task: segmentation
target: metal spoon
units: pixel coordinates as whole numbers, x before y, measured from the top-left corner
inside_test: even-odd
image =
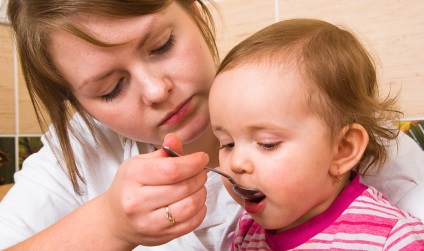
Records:
[[[265,196],[262,192],[256,189],[246,188],[239,185],[234,181],[232,177],[222,172],[212,168],[206,167],[205,168],[205,169],[219,174],[228,179],[233,185],[233,191],[238,194],[238,195],[244,199],[249,200],[259,200],[264,198]],[[171,157],[177,157],[182,156],[167,146],[162,146],[162,149]]]

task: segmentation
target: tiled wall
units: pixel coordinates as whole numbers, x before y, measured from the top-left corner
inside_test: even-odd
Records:
[[[424,58],[423,54],[424,50],[424,1],[418,0],[408,0],[404,1],[398,0],[373,1],[363,0],[320,0],[316,1],[302,0],[222,0],[218,1],[223,19],[222,29],[223,33],[220,36],[219,46],[223,55],[238,42],[260,28],[279,20],[304,17],[313,18],[319,18],[337,24],[346,25],[361,37],[374,56],[378,56],[377,63],[381,64],[380,75],[380,90],[382,95],[386,95],[390,92],[400,91],[400,104],[406,118],[424,118]]]
[[[347,25],[362,38],[364,42],[371,51],[378,56],[382,68],[380,72],[380,84],[382,96],[392,91],[401,91],[400,99],[401,109],[405,111],[405,117],[411,119],[424,118],[424,56],[422,56],[424,49],[424,2],[420,0],[391,0],[379,1],[357,0],[324,0],[318,1],[300,0],[218,0],[219,14],[216,12],[218,44],[222,57],[238,42],[260,29],[279,20],[296,17],[310,17],[323,19],[334,23]],[[0,24],[0,144],[2,139],[7,143],[13,141],[15,150],[13,154],[15,160],[14,169],[19,168],[19,137],[39,136],[40,132],[26,88],[18,67],[9,27],[5,24]],[[0,167],[0,174],[4,167]]]
[[[41,133],[38,126],[28,93],[26,89],[25,84],[18,68],[16,55],[13,44],[11,31],[9,26],[5,24],[0,24],[0,184],[13,183],[13,173],[19,169],[23,159],[33,152],[38,150],[41,144],[39,138]]]

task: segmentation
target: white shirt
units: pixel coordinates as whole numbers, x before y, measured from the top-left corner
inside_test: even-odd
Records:
[[[409,136],[401,132],[398,137],[399,142],[398,147],[394,144],[390,146],[389,158],[387,164],[383,167],[378,175],[372,176],[367,176],[362,178],[363,182],[374,187],[385,195],[391,203],[419,218],[424,222],[424,153],[415,141],[412,140]]]
[[[115,133],[99,123],[100,131],[97,137],[98,144],[96,145],[86,128],[80,128],[81,135],[85,135],[85,142],[81,145],[72,137],[72,142],[81,173],[86,180],[85,193],[81,196],[76,195],[70,182],[64,171],[60,167],[52,151],[44,137],[42,138],[44,146],[40,151],[27,158],[23,165],[23,169],[15,174],[15,184],[0,204],[0,250],[20,242],[32,236],[53,224],[69,213],[108,189],[112,182],[120,163],[125,159],[148,150],[148,145],[140,150],[135,143],[130,140],[124,140]],[[205,185],[207,189],[207,215],[202,224],[193,232],[172,241],[162,246],[152,247],[138,247],[134,250],[229,250],[232,237],[238,217],[243,209],[237,205],[228,194],[224,187],[218,174],[209,171],[207,181]],[[164,220],[167,220],[166,215],[164,210]],[[57,147],[57,142],[52,143]],[[78,116],[74,120],[79,120]]]
[[[60,167],[50,147],[43,138],[44,147],[38,152],[27,158],[23,165],[23,169],[15,174],[15,184],[0,204],[0,250],[20,242],[43,230],[88,201],[98,196],[109,188],[119,166],[125,158],[149,151],[146,144],[144,149],[140,149],[132,141],[124,140],[117,134],[103,125],[99,124],[99,131],[96,144],[86,127],[80,127],[78,131],[85,141],[80,143],[72,137],[72,144],[81,173],[86,180],[85,193],[81,196],[76,195],[66,174]],[[201,225],[193,232],[172,241],[162,246],[154,247],[137,247],[136,250],[229,250],[233,233],[242,208],[235,203],[228,194],[222,184],[219,176],[209,171],[206,186],[208,191],[207,200],[207,216]],[[399,155],[392,151],[391,159],[380,175],[364,181],[374,186],[400,207],[424,220],[424,154],[415,142],[403,134],[400,138]],[[77,123],[80,119],[77,115],[72,121]],[[59,142],[53,141],[53,145],[57,147]],[[54,131],[50,130],[49,135],[54,135]]]

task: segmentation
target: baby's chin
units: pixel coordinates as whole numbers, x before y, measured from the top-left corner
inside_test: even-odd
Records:
[[[260,217],[254,217],[252,216],[259,225],[263,228],[267,230],[271,231],[275,234],[288,230],[291,227],[286,227],[286,223],[280,222],[276,222],[275,219],[264,219]]]
[[[274,232],[275,233],[279,233],[287,230],[296,226],[291,218],[288,216],[285,217],[280,214],[278,216],[271,214],[265,210],[262,210],[261,212],[254,214],[250,214],[251,217],[263,228]]]

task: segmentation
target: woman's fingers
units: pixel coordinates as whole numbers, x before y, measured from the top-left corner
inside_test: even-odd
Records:
[[[163,146],[167,146],[169,147],[178,153],[180,153],[182,156],[182,144],[179,138],[173,133],[169,133],[171,134],[166,135],[163,143]]]
[[[207,175],[205,171],[203,171],[185,180],[173,184],[161,185],[150,185],[135,183],[133,189],[126,191],[129,193],[124,197],[122,199],[122,205],[127,214],[131,214],[140,210],[147,205],[153,209],[160,208],[184,199],[194,194],[200,190],[205,190],[204,185],[207,179]],[[195,203],[205,203],[201,200],[196,200]]]
[[[199,214],[203,215],[203,209],[206,209],[205,205],[206,199],[206,188],[204,187],[200,189],[193,194],[180,200],[168,205],[169,212],[177,224],[183,223],[191,220],[193,216]],[[166,226],[171,225],[175,225],[167,218]],[[163,208],[158,208],[159,214],[159,218],[163,213]]]
[[[159,245],[190,232],[200,225],[206,214],[206,189],[204,185],[207,179],[207,175],[203,168],[208,164],[209,159],[207,154],[200,152],[178,157],[168,157],[162,149],[154,152],[133,157],[123,162],[108,193],[110,197],[110,207],[116,225],[121,226],[117,232],[121,235],[125,233],[125,237],[133,243],[144,245]],[[181,154],[183,148],[180,141],[174,134],[168,134],[163,143]]]
[[[206,199],[206,189],[203,187],[194,193],[182,199],[169,204],[164,204],[152,211],[152,213],[147,217],[139,219],[138,226],[142,229],[149,229],[149,232],[154,236],[161,234],[164,229],[172,228],[176,225],[183,224],[186,226],[192,226],[191,231],[201,223],[205,215],[206,211],[205,203]]]
[[[129,232],[128,237],[143,245],[159,245],[192,231],[202,223],[206,213],[206,189],[204,185],[207,179],[207,175],[201,166],[199,173],[194,172],[194,176],[189,176],[190,172],[184,171],[189,177],[183,180],[174,183],[166,181],[167,184],[161,184],[157,181],[151,183],[155,185],[147,184],[143,184],[138,181],[138,177],[128,176],[123,179],[118,177],[124,177],[118,174],[116,182],[113,186],[117,191],[112,193],[116,195],[117,200],[111,200],[111,208],[118,209],[121,213],[120,217],[116,218]],[[144,177],[151,175],[150,179],[155,176],[157,172],[144,173]],[[181,158],[162,158],[155,159],[158,160],[164,160],[162,159],[176,160]],[[188,168],[196,169],[196,167],[187,164]],[[173,219],[178,223],[173,223],[167,218]],[[186,167],[182,167],[175,170],[177,172]],[[182,177],[185,175],[178,175],[175,177]],[[168,216],[165,208],[168,207]],[[139,166],[134,169],[140,169]],[[129,162],[126,165],[133,163]]]
[[[190,233],[200,225],[204,219],[206,215],[207,210],[205,204],[194,214],[192,214],[190,218],[185,221],[178,222],[174,224],[169,222],[166,216],[166,212],[165,208],[157,209],[157,216],[154,221],[152,221],[149,227],[148,235],[143,236],[143,245],[147,246],[154,245],[158,245],[163,244],[183,235]],[[176,214],[174,207],[169,207],[171,214]]]
[[[152,185],[150,186],[161,185],[174,184],[192,177],[201,172],[203,172],[204,167],[208,164],[209,159],[208,154],[201,152],[191,154],[175,158],[167,157],[161,157],[153,158],[148,156],[149,154],[136,156],[131,158],[126,161],[125,165],[132,167],[128,169],[127,167],[125,176],[131,180],[136,180],[141,185]],[[159,151],[163,152],[162,150],[158,150],[155,154]]]

